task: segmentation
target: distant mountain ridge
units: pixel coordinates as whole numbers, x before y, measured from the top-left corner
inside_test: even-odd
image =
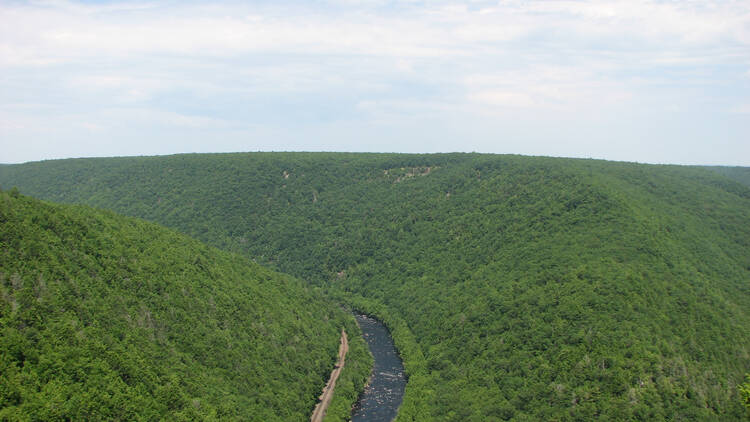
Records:
[[[743,184],[750,187],[750,167],[728,166],[709,166],[708,168],[731,179]]]
[[[84,203],[159,222],[227,250],[241,253],[337,293],[359,295],[405,320],[419,345],[424,361],[417,363],[430,382],[407,385],[407,396],[421,400],[424,406],[400,413],[399,420],[735,420],[745,415],[736,388],[750,368],[750,188],[709,168],[636,164],[589,160],[471,154],[238,153],[65,160],[7,166],[0,169],[0,186],[17,186],[25,193],[55,201]]]

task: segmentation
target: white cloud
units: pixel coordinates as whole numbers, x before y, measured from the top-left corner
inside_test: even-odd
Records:
[[[565,43],[573,37],[589,40],[599,37],[614,38],[626,43],[660,44],[667,42],[748,44],[750,9],[747,2],[705,3],[701,2],[605,1],[558,1],[504,2],[495,7],[474,11],[463,5],[441,6],[434,8],[411,9],[403,18],[368,10],[339,14],[329,13],[281,15],[255,10],[251,7],[235,10],[236,6],[218,6],[172,5],[169,9],[152,4],[114,4],[99,6],[83,6],[68,2],[47,3],[43,6],[5,6],[0,9],[0,18],[3,22],[1,59],[4,64],[39,64],[97,57],[125,57],[136,54],[173,54],[212,57],[254,52],[356,54],[419,57],[461,56],[472,50],[486,49],[485,43],[512,42],[536,33],[553,32]]]
[[[483,105],[487,105],[495,107],[527,108],[539,105],[539,100],[533,97],[531,93],[523,92],[516,92],[498,89],[487,89],[485,90],[478,90],[469,94],[469,100]]]
[[[479,74],[471,75],[464,80],[469,101],[483,107],[484,112],[494,112],[486,107],[515,108],[530,108],[558,112],[568,110],[579,112],[583,110],[612,106],[621,106],[633,98],[635,87],[632,82],[616,80],[606,76],[602,69],[607,69],[606,63],[598,66],[596,62],[592,62],[584,68],[578,67],[548,66],[539,66],[519,71],[514,70],[488,74]]]
[[[110,2],[99,4],[57,1],[0,4],[0,105],[1,127],[17,145],[35,127],[65,126],[74,140],[76,130],[107,136],[122,128],[203,129],[221,132],[261,124],[263,133],[296,133],[305,138],[315,124],[331,128],[364,124],[389,126],[429,120],[455,128],[476,126],[474,119],[487,119],[487,135],[496,119],[511,110],[529,121],[552,121],[564,111],[596,114],[613,120],[626,107],[649,109],[649,115],[686,113],[711,107],[729,115],[748,97],[747,65],[750,61],[750,1],[568,0],[505,0],[501,2],[405,1],[401,2],[333,0],[315,5],[170,2]],[[742,126],[733,135],[742,138]]]
[[[121,74],[93,74],[87,75],[73,76],[68,82],[70,89],[79,93],[84,92],[94,95],[104,95],[110,101],[114,103],[137,103],[149,100],[162,91],[170,89],[174,86],[170,81],[151,78],[133,77]]]

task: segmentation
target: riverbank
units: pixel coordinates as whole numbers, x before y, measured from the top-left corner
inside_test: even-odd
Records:
[[[372,299],[366,299],[356,294],[331,288],[327,292],[332,298],[354,310],[355,313],[366,314],[371,316],[384,323],[389,330],[404,366],[407,383],[402,403],[399,408],[396,421],[429,422],[433,420],[428,405],[435,395],[427,368],[427,362],[421,349],[405,321],[398,314],[391,312],[384,304]],[[368,375],[372,372],[369,365],[367,371]],[[361,330],[358,324],[354,324],[357,330]],[[350,415],[351,404],[346,414]],[[363,377],[363,385],[367,378]],[[363,387],[356,391],[363,391]],[[348,420],[342,417],[341,421]],[[354,398],[351,403],[355,403]]]

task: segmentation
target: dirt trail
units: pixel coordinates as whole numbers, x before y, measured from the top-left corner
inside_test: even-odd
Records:
[[[311,422],[322,422],[328,407],[332,399],[336,382],[345,364],[345,357],[348,351],[348,340],[346,332],[342,329],[340,348],[339,346],[338,360],[332,372],[328,382],[324,388],[322,393],[311,417]]]

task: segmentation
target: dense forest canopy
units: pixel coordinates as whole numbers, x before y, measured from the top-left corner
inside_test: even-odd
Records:
[[[744,414],[738,388],[750,366],[750,188],[709,168],[647,165],[588,160],[470,154],[439,154],[247,153],[62,160],[0,167],[0,185],[17,186],[25,193],[54,201],[83,203],[158,222],[227,250],[238,252],[324,288],[333,296],[356,298],[402,324],[395,334],[397,343],[412,339],[419,351],[410,351],[406,369],[413,368],[406,395],[423,401],[400,415],[402,420],[654,420],[737,419]]]
[[[708,168],[731,179],[741,183],[747,186],[750,186],[750,167],[740,167],[718,166],[712,166]]]
[[[0,193],[0,420],[278,420],[307,420],[335,359],[341,327],[358,333],[351,316],[297,280],[261,267],[248,259],[222,251],[156,225],[83,206],[66,206],[43,203],[12,191]],[[354,338],[352,363],[364,362],[344,378],[344,389],[352,397],[362,384],[369,368],[363,342]]]

